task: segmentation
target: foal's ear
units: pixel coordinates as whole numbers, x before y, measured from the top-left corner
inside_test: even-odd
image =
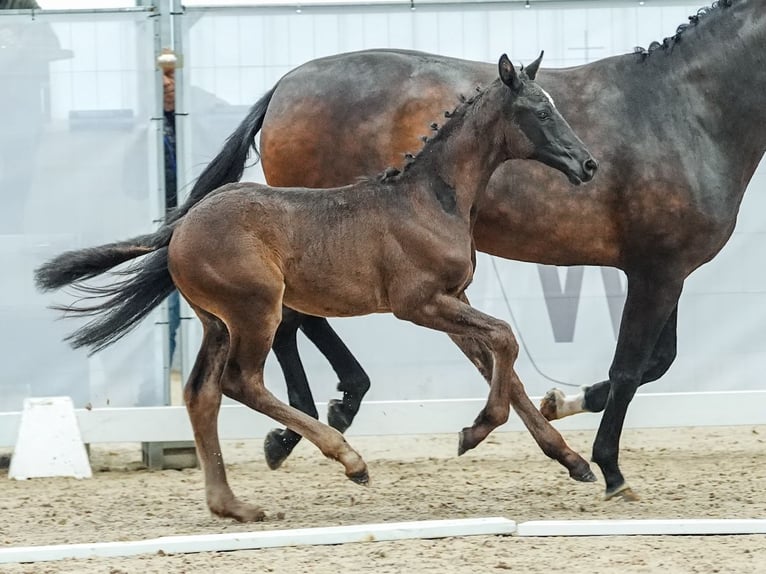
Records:
[[[538,71],[540,64],[544,54],[542,50],[540,56],[528,66],[524,70],[527,76],[531,80],[535,80],[536,75]]]
[[[506,54],[503,54],[500,58],[498,66],[499,70],[499,74],[502,82],[514,91],[519,91],[522,85],[521,81],[513,65]]]

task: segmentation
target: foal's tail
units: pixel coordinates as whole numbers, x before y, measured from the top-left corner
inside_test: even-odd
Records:
[[[175,287],[168,269],[168,246],[175,224],[197,203],[211,192],[225,184],[238,181],[242,176],[250,149],[259,157],[255,142],[255,136],[262,126],[264,117],[276,86],[253,105],[248,114],[227,140],[219,153],[204,170],[194,185],[186,202],[168,214],[166,224],[154,233],[115,243],[66,252],[46,263],[34,272],[37,287],[46,291],[71,285],[83,295],[78,302],[69,306],[58,305],[53,307],[70,315],[95,317],[66,338],[75,347],[87,347],[94,353],[117,341],[130,331],[171,293]],[[103,286],[87,285],[83,282],[103,274],[117,266],[143,256],[147,256],[126,269],[114,273],[125,278]]]
[[[76,348],[86,346],[94,353],[115,342],[130,331],[174,290],[174,285],[168,269],[168,247],[173,231],[173,225],[165,225],[154,233],[140,236],[124,241],[66,252],[45,263],[35,271],[35,282],[39,289],[46,291],[72,285],[82,296],[77,303],[68,306],[58,305],[52,307],[73,316],[94,316],[92,320],[66,338]],[[83,281],[94,278],[121,264],[143,256],[147,256],[126,269],[114,273],[125,278],[103,286],[85,285]],[[95,299],[101,300],[90,304],[84,302]]]
[[[180,206],[168,214],[168,222],[176,221],[188,212],[194,205],[211,192],[225,184],[238,182],[242,177],[251,147],[254,153],[256,161],[261,157],[256,146],[255,137],[262,127],[264,118],[277,84],[272,89],[259,99],[251,108],[247,115],[236,129],[227,139],[222,149],[217,155],[206,167],[196,181],[186,201]]]

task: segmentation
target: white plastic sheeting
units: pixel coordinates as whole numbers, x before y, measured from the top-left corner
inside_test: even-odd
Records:
[[[0,265],[4,273],[0,287],[0,411],[19,411],[25,396],[71,396],[75,406],[123,406],[163,404],[164,394],[162,328],[156,325],[160,314],[155,314],[117,345],[91,358],[82,350],[74,351],[61,339],[83,322],[76,320],[57,321],[60,314],[47,308],[51,303],[71,303],[74,299],[65,293],[41,294],[33,286],[33,268],[62,251],[126,238],[152,229],[159,212],[157,125],[152,119],[156,101],[152,18],[144,10],[89,14],[0,14]]]

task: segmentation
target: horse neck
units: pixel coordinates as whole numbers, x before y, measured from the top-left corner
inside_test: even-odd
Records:
[[[733,170],[748,182],[766,150],[766,105],[762,102],[766,87],[766,0],[734,0],[731,6],[719,8],[720,13],[704,16],[697,25],[683,33],[680,42],[669,55],[649,56],[658,59],[669,75],[664,83],[669,86],[686,86],[692,99],[687,99],[689,117],[694,117],[720,148],[730,155]],[[680,57],[686,65],[674,66],[675,57]]]
[[[498,82],[471,102],[458,109],[440,131],[422,150],[411,167],[412,177],[422,180],[432,180],[437,177],[443,184],[440,189],[447,189],[453,193],[457,212],[464,218],[472,217],[472,207],[480,201],[492,174],[499,165],[510,157],[504,134],[504,122],[501,118],[504,92],[507,88]],[[418,186],[428,192],[432,185]]]

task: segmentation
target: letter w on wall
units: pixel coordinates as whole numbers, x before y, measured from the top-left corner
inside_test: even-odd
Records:
[[[546,265],[537,265],[538,270],[555,342],[573,342],[585,266],[566,267],[564,286],[562,287],[557,267]],[[620,273],[617,269],[604,267],[600,269],[606,295],[606,299],[615,338],[619,332],[620,319],[626,296],[626,290],[620,279]]]

